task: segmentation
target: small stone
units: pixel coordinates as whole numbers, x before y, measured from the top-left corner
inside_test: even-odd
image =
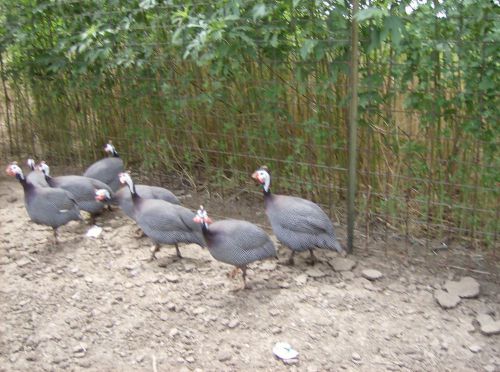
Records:
[[[206,312],[206,308],[205,308],[201,306],[199,307],[198,307],[193,310],[193,314],[198,315],[202,314]]]
[[[176,309],[176,305],[173,303],[168,303],[166,306],[168,310],[173,311],[177,310]]]
[[[175,274],[171,273],[169,273],[165,275],[165,279],[169,282],[173,283],[177,283],[179,280],[179,276]]]
[[[17,266],[22,267],[26,266],[27,265],[32,262],[26,257],[24,257],[16,261]]]
[[[271,329],[271,333],[275,335],[281,333],[282,331],[280,327],[274,327]]]
[[[297,358],[293,358],[291,359],[284,359],[282,360],[284,364],[289,365],[297,365],[299,363],[299,359]]]
[[[301,274],[296,277],[295,276],[295,281],[297,285],[301,286],[307,283],[308,278],[307,274]]]
[[[469,346],[469,350],[474,353],[477,353],[481,351],[482,349],[480,345],[474,344]]]
[[[459,281],[447,281],[444,286],[444,287],[449,293],[453,293],[463,298],[473,298],[478,296],[480,291],[480,286],[478,282],[474,278],[470,277],[464,277]]]
[[[346,271],[350,271],[353,269],[356,264],[356,262],[350,259],[346,258],[336,258],[329,261],[330,265],[332,266],[335,271],[339,272]]]
[[[352,353],[351,357],[353,361],[359,361],[361,360],[361,356],[357,353],[356,352]]]
[[[455,294],[446,292],[441,290],[436,290],[434,294],[434,296],[439,305],[444,309],[450,309],[456,307],[460,301],[461,301],[459,296]]]
[[[189,356],[184,359],[189,363],[194,363],[195,361],[194,357],[193,356]]]
[[[136,362],[139,363],[143,363],[141,362],[145,359],[145,355],[141,354],[140,356],[139,354],[136,358]]]
[[[222,350],[218,353],[217,357],[218,361],[223,362],[230,360],[232,357],[232,352],[229,350]]]
[[[320,278],[326,276],[326,274],[319,269],[317,268],[311,268],[307,270],[306,269],[306,273],[309,277],[316,278]]]
[[[85,343],[81,343],[77,345],[73,348],[73,353],[86,353],[88,347],[87,346]]]
[[[159,317],[161,319],[159,320],[166,321],[169,319],[169,318],[167,313],[161,313]]]
[[[362,271],[362,276],[367,279],[372,281],[375,280],[379,279],[383,276],[381,272],[377,270],[373,269],[366,269]]]
[[[172,328],[169,333],[169,335],[172,339],[173,338],[179,334],[179,330],[175,328]]]
[[[489,336],[491,335],[500,334],[500,322],[499,320],[495,321],[490,315],[486,314],[479,314],[476,319],[479,323],[480,327],[480,331],[484,334]]]
[[[283,281],[279,283],[279,287],[285,289],[290,288],[290,283],[286,281]]]
[[[232,319],[227,325],[228,327],[232,329],[237,327],[239,324],[239,320],[235,318],[236,319]]]

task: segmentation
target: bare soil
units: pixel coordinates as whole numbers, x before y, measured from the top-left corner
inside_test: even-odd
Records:
[[[500,336],[486,336],[480,332],[475,320],[479,313],[488,313],[500,319],[500,294],[498,282],[498,264],[482,254],[456,249],[424,254],[422,246],[413,246],[410,258],[402,239],[393,236],[388,242],[371,240],[350,257],[357,265],[349,272],[335,272],[331,265],[338,257],[334,252],[316,251],[321,262],[312,267],[306,264],[307,254],[299,256],[293,268],[272,260],[253,264],[248,274],[251,290],[232,291],[241,285],[241,276],[231,280],[226,274],[233,268],[213,260],[208,251],[196,246],[181,246],[184,259],[174,260],[175,249],[163,247],[156,262],[147,262],[152,244],[147,238],[135,238],[136,226],[118,210],[104,213],[97,221],[105,229],[98,239],[84,237],[89,225],[75,222],[60,228],[62,245],[52,249],[52,229],[30,222],[24,207],[22,189],[15,180],[0,177],[0,371],[131,371],[215,371],[286,370],[309,371],[500,371]],[[435,302],[434,293],[447,279],[465,276],[474,276],[481,283],[481,295],[474,299],[465,299],[454,309],[444,310]],[[234,200],[223,205],[214,197],[207,207],[208,213],[248,219],[267,226],[261,200]],[[273,356],[272,347],[279,341],[289,342],[299,353],[298,361],[287,364]],[[372,282],[362,277],[361,272],[367,268],[380,270],[384,277]],[[207,195],[186,195],[184,205],[194,208]],[[284,261],[290,252],[280,246],[280,261]],[[341,238],[344,229],[338,228]]]

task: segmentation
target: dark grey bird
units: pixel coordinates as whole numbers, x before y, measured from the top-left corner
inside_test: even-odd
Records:
[[[41,187],[28,182],[24,176],[21,168],[14,163],[7,167],[6,171],[8,175],[16,177],[23,187],[25,207],[30,218],[35,223],[52,227],[54,235],[54,240],[57,246],[58,240],[57,228],[73,220],[81,220],[79,209],[76,201],[71,193],[65,190],[59,188]]]
[[[95,190],[100,189],[104,189],[112,196],[112,190],[108,185],[98,180],[87,177],[75,175],[69,175],[54,177],[50,177],[50,169],[46,162],[42,161],[39,167],[44,174],[46,180],[50,187],[60,188],[70,192],[78,204],[80,210],[88,212],[91,216],[90,222],[92,225],[95,221],[95,216],[102,212],[106,205],[95,198]]]
[[[177,257],[182,258],[178,245],[180,243],[193,243],[205,247],[205,243],[202,232],[198,225],[192,220],[193,212],[186,208],[179,205],[172,204],[166,201],[157,199],[144,199],[139,195],[131,178],[128,173],[121,173],[119,177],[121,183],[126,184],[129,188],[134,208],[135,221],[148,237],[154,242],[155,246],[151,256],[151,260],[156,259],[156,254],[160,249],[161,244],[175,245]]]
[[[272,257],[276,257],[276,250],[274,245],[269,236],[259,227],[247,221],[230,219],[219,221],[212,223],[202,205],[193,219],[195,222],[201,224],[203,234],[209,251],[216,260],[232,265],[236,266],[236,270],[241,268],[243,280],[243,289],[247,288],[246,277],[246,266],[250,263]]]
[[[49,187],[49,186],[42,171],[41,171],[36,167],[34,159],[30,158],[27,160],[27,164],[31,171],[26,177],[26,180],[32,184],[35,185],[42,187]]]
[[[83,176],[99,180],[109,186],[113,192],[117,191],[121,186],[118,177],[118,175],[124,171],[124,166],[123,162],[111,141],[104,147],[104,150],[111,156],[97,161],[87,168],[87,169],[83,174]]]
[[[287,263],[292,264],[295,252],[301,252],[309,249],[312,262],[316,261],[312,248],[320,248],[332,250],[343,251],[337,240],[332,223],[324,211],[316,204],[308,200],[297,197],[282,195],[276,195],[272,194],[270,189],[271,177],[267,167],[261,167],[251,175],[263,188],[265,206],[265,210],[274,233],[279,241],[293,251]]]

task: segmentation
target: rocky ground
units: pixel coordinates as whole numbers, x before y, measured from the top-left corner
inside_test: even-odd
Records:
[[[301,255],[292,268],[273,260],[253,264],[248,275],[251,290],[232,291],[241,284],[239,276],[233,280],[226,275],[232,268],[213,260],[207,251],[195,246],[180,247],[185,258],[176,261],[173,247],[162,248],[157,262],[148,262],[151,244],[147,238],[135,239],[135,226],[118,211],[108,212],[97,220],[104,230],[98,238],[84,237],[90,226],[75,222],[61,228],[61,246],[51,250],[51,229],[30,223],[24,208],[22,190],[15,180],[0,178],[0,370],[15,371],[91,370],[186,371],[258,370],[337,371],[500,371],[500,307],[497,262],[478,269],[478,255],[453,251],[420,254],[424,248],[415,246],[410,261],[403,252],[401,240],[371,241],[356,254],[344,259],[334,253],[318,251],[321,262],[311,268]],[[273,346],[280,341],[288,342],[299,354],[298,358],[284,362],[273,355]],[[260,204],[245,210],[249,218],[266,224]],[[199,202],[196,196],[184,198],[186,206],[195,207]],[[219,215],[238,210],[237,205],[226,207]],[[280,261],[284,261],[288,252],[280,247]],[[342,237],[344,228],[337,227]]]

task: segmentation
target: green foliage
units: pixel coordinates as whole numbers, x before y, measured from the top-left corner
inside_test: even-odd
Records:
[[[130,165],[142,165],[145,169],[171,169],[196,184],[195,176],[205,179],[220,188],[225,181],[240,182],[257,164],[268,163],[276,172],[274,188],[307,195],[322,203],[340,203],[345,185],[345,122],[349,99],[350,17],[351,5],[343,0],[314,1],[310,0],[262,1],[234,0],[197,1],[191,0],[0,0],[0,47],[14,104],[14,136],[32,152],[38,140],[44,155],[84,163],[100,155],[92,151],[112,136]],[[498,109],[500,20],[498,7],[491,1],[372,1],[362,2],[356,17],[360,32],[360,70],[359,74],[360,144],[359,164],[362,193],[370,186],[375,200],[361,205],[386,215],[387,223],[401,226],[406,207],[414,220],[432,221],[437,225],[458,227],[474,238],[475,228],[482,227],[491,235],[497,228],[489,211],[498,201],[499,166],[498,143],[500,132]],[[412,204],[398,202],[412,192]],[[448,210],[442,204],[468,207]]]

